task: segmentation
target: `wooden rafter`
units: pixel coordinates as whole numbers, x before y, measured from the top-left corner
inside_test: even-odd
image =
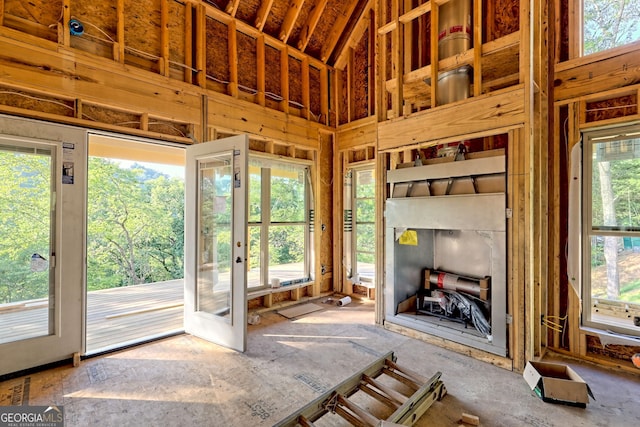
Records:
[[[235,17],[240,1],[241,0],[231,0],[227,5],[226,9],[225,10],[228,14],[234,17]]]
[[[321,61],[327,62],[343,34],[351,16],[359,1],[352,1],[347,7],[342,14],[339,15],[335,22],[330,37],[325,42],[320,57]]]
[[[369,12],[371,3],[371,1],[369,1],[355,25],[336,60],[334,66],[341,69],[344,68],[345,64],[349,55],[349,50],[355,48],[370,25],[371,16]]]
[[[296,21],[304,4],[304,0],[291,0],[290,4],[280,29],[279,35],[279,39],[286,43],[290,35]]]
[[[260,7],[257,13],[255,23],[255,27],[260,31],[262,31],[266,22],[268,16],[271,10],[274,0],[263,0],[260,5]]]
[[[237,18],[233,18],[223,11],[206,4],[202,4],[206,11],[207,15],[227,25],[231,22],[235,22],[236,30],[255,39],[264,34],[265,42],[266,44],[280,50],[287,49],[290,55],[300,60],[305,58],[309,58],[310,65],[314,65],[320,68],[325,68],[327,65],[321,61],[315,58],[305,54],[294,47],[290,46],[276,38],[265,33],[260,32],[258,29]]]
[[[299,39],[297,44],[298,50],[304,51],[326,7],[328,0],[317,0],[310,13],[305,24],[302,27]]]

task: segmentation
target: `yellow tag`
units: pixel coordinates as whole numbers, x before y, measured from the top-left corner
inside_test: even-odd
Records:
[[[407,230],[402,233],[402,234],[399,239],[399,243],[403,245],[408,245],[417,246],[418,244],[418,239],[417,232],[414,230]]]

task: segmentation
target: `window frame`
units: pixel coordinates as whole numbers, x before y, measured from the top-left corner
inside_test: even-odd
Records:
[[[271,288],[270,278],[269,251],[269,232],[273,227],[290,226],[304,226],[304,234],[303,277],[287,280],[281,280],[279,286],[284,287],[300,283],[312,281],[312,238],[311,234],[312,228],[310,214],[312,208],[313,192],[310,178],[312,162],[299,159],[292,159],[272,156],[257,152],[250,152],[249,161],[251,167],[256,167],[256,163],[260,164],[260,219],[251,221],[251,215],[248,216],[247,225],[248,229],[259,227],[260,242],[259,244],[260,258],[259,284],[251,287],[248,279],[247,288],[252,292]],[[287,222],[279,221],[271,221],[271,166],[286,165],[300,169],[304,174],[304,220]],[[250,230],[247,235],[251,236]],[[250,203],[250,196],[247,201]],[[251,186],[248,191],[251,192]]]
[[[351,208],[351,233],[348,251],[350,271],[348,275],[348,279],[354,279],[354,283],[361,283],[363,278],[368,282],[375,283],[376,279],[376,248],[375,242],[376,238],[375,233],[376,220],[375,215],[375,187],[376,173],[375,164],[367,164],[365,165],[353,166],[348,169],[348,175],[350,172],[351,185],[347,188],[350,188],[350,194],[346,195],[349,199]],[[372,225],[374,230],[374,252],[358,250],[358,225]],[[372,175],[374,186],[374,195],[371,197],[358,197],[358,172],[369,171]],[[358,200],[372,200],[374,204],[374,216],[373,221],[359,221],[357,210]],[[367,275],[362,277],[362,275],[358,269],[358,253],[365,253],[372,254],[374,259],[373,266],[373,272],[371,276]]]
[[[631,229],[623,225],[609,226],[604,227],[593,224],[593,180],[594,152],[593,147],[597,144],[605,141],[612,142],[640,138],[640,121],[619,127],[612,127],[583,131],[582,202],[582,212],[581,216],[582,228],[581,233],[582,237],[581,254],[582,274],[581,295],[583,303],[582,317],[581,322],[583,326],[595,329],[612,331],[618,333],[640,336],[640,328],[626,327],[593,318],[594,299],[592,295],[591,270],[592,238],[611,236],[625,238],[623,237],[640,238],[640,232],[637,228]]]

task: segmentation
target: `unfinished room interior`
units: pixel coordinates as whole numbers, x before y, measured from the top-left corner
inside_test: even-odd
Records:
[[[258,426],[393,426],[640,426],[640,3],[635,0],[0,0],[0,427],[42,418],[52,426]]]

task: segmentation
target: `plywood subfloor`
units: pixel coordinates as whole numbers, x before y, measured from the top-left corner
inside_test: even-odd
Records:
[[[297,318],[301,316],[322,310],[323,308],[322,306],[317,304],[311,303],[304,304],[298,304],[294,306],[282,310],[278,310],[277,313],[289,319]]]
[[[640,425],[640,376],[618,373],[565,359],[590,385],[597,399],[584,409],[545,403],[533,395],[521,375],[375,326],[372,301],[355,301],[346,307],[327,305],[325,309],[292,321],[272,312],[263,315],[259,325],[249,326],[248,351],[243,354],[225,349],[189,335],[180,335],[108,355],[85,360],[76,368],[66,366],[6,381],[0,383],[0,404],[64,405],[67,426],[178,426],[195,425],[218,426],[270,426],[391,350],[395,352],[401,365],[410,367],[428,377],[439,370],[448,392],[441,402],[436,402],[416,426],[458,426],[462,412],[479,416],[481,426],[625,426]],[[345,425],[334,416],[330,416],[321,425]]]

